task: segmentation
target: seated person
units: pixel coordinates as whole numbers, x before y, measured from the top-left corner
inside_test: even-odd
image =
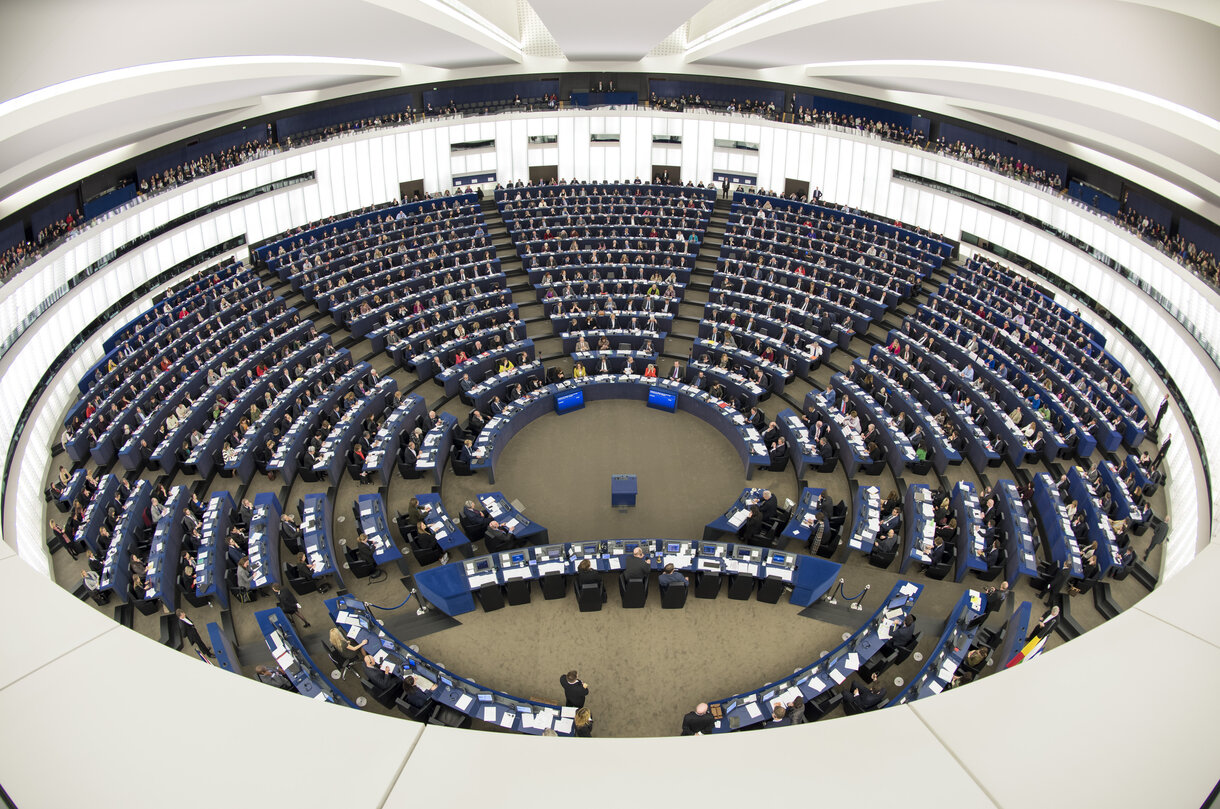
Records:
[[[484,536],[487,551],[493,553],[510,549],[517,546],[517,541],[510,532],[504,529],[498,521],[493,520],[488,523]]]
[[[408,676],[404,681],[404,687],[402,697],[407,703],[416,708],[421,708],[427,705],[432,699],[427,695],[437,687],[433,685],[425,690],[417,685],[416,679],[412,676]]]
[[[396,684],[396,678],[390,673],[379,667],[372,655],[366,653],[363,658],[364,666],[364,677],[377,691],[382,692],[390,690]],[[388,661],[385,666],[393,666]]]
[[[687,578],[681,573],[676,571],[673,563],[668,563],[664,568],[658,579],[661,592],[664,593],[669,586],[674,585],[685,587],[687,584]]]
[[[576,574],[576,583],[577,589],[587,584],[596,584],[600,585],[602,582],[601,574],[593,568],[590,560],[584,559],[578,564]]]

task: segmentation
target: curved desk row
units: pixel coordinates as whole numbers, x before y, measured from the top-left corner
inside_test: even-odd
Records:
[[[290,622],[279,607],[254,613],[260,631],[276,664],[298,693],[309,698],[356,707],[354,703],[331,685],[330,678],[320,670],[309,655]]]
[[[691,386],[669,380],[656,380],[617,376],[613,377],[590,377],[580,381],[569,380],[549,385],[530,393],[506,406],[501,413],[489,420],[479,435],[474,448],[472,470],[487,470],[490,482],[494,483],[495,464],[500,453],[515,434],[536,419],[554,410],[556,396],[580,390],[586,401],[613,399],[630,399],[647,402],[652,387],[676,395],[676,409],[699,417],[717,429],[733,444],[742,460],[747,479],[751,478],[754,467],[769,467],[770,459],[759,434],[736,409]]]
[[[979,591],[966,590],[960,598],[946,623],[939,642],[918,673],[885,707],[899,705],[940,692],[951,683],[957,669],[965,659],[980,626],[974,620],[983,616],[986,596]]]
[[[842,683],[855,671],[870,660],[889,640],[891,630],[902,625],[922,591],[922,585],[910,582],[897,582],[886,600],[869,619],[837,647],[814,663],[781,680],[771,682],[755,690],[708,703],[721,706],[724,715],[712,726],[715,733],[738,730],[771,719],[773,703],[787,706],[799,695],[808,703]]]
[[[458,615],[475,610],[475,595],[482,588],[501,588],[513,582],[539,581],[545,593],[566,594],[566,577],[574,575],[580,562],[589,559],[594,569],[604,573],[623,569],[623,560],[642,545],[655,572],[672,562],[676,570],[704,576],[725,576],[748,583],[749,590],[735,596],[730,583],[730,597],[745,600],[757,581],[772,582],[777,595],[786,586],[793,588],[788,603],[809,607],[836,582],[841,565],[821,558],[766,550],[754,546],[706,541],[637,539],[560,544],[520,548],[418,571],[414,576],[420,595],[447,615]],[[718,580],[712,596],[720,590]]]
[[[512,731],[540,735],[548,728],[563,736],[573,735],[572,720],[575,710],[556,705],[523,699],[490,689],[452,673],[419,654],[390,634],[382,623],[378,621],[367,604],[349,595],[343,595],[325,602],[332,621],[355,645],[364,642],[364,652],[372,656],[377,665],[390,676],[401,679],[412,675],[416,687],[425,692],[432,701],[449,707],[466,715]]]

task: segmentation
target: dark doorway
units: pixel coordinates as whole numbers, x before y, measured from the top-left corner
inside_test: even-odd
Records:
[[[785,197],[794,194],[808,200],[810,186],[809,182],[796,180],[790,178],[786,178],[785,185]]]
[[[681,167],[674,165],[653,165],[652,170],[652,180],[657,181],[660,177],[662,182],[677,183],[681,183]]]
[[[422,178],[421,180],[413,180],[400,183],[400,198],[409,202],[417,192],[421,198],[424,196],[424,186]]]
[[[541,181],[552,182],[558,179],[558,165],[544,165],[542,166],[531,166],[529,169],[529,177],[532,184]]]

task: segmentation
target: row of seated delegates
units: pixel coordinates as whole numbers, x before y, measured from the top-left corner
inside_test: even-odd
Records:
[[[1069,394],[1067,385],[1073,386],[1070,392],[1087,398],[1116,432],[1124,433],[1123,424],[1124,419],[1141,432],[1148,430],[1147,416],[1132,389],[1132,381],[1127,373],[1082,326],[1077,315],[1069,315],[1058,304],[1044,305],[1042,295],[995,284],[972,297],[961,294],[947,296],[951,301],[964,309],[976,308],[975,316],[982,318],[988,307],[1005,320],[990,331],[995,341],[1002,333],[1028,354],[1054,369],[1068,383],[1057,387],[1055,393],[1061,397]],[[979,275],[969,279],[964,271],[950,280],[957,286],[975,283]],[[1086,383],[1081,391],[1081,381]]]
[[[1038,333],[1049,346],[1074,362],[1098,383],[1109,386],[1108,390],[1118,402],[1129,396],[1134,404],[1133,383],[1127,371],[1105,350],[1104,340],[1094,328],[1081,319],[1079,310],[1069,310],[1032,286],[1020,276],[996,264],[973,259],[964,270],[959,270],[951,280],[961,278],[967,283],[973,281],[984,289],[983,300],[1021,327]]]
[[[796,123],[808,125],[819,124],[827,126],[835,126],[867,133],[880,138],[919,148],[926,146],[926,137],[923,132],[905,127],[886,121],[881,121],[860,116],[826,110],[820,110],[816,107],[789,102],[789,109]]]
[[[930,437],[924,433],[923,427],[912,418],[906,411],[895,406],[890,397],[890,384],[895,384],[882,372],[865,363],[853,364],[847,376],[867,393],[893,421],[898,430],[906,436],[920,461],[925,460],[930,456],[932,442],[938,440],[959,451],[965,448],[965,441],[954,435],[960,448],[952,443],[949,435],[942,431],[939,423],[933,420],[932,427],[938,434]],[[870,435],[874,425],[870,424]]]
[[[793,202],[759,193],[735,195],[733,216],[726,231],[725,245],[768,255],[766,265],[781,270],[780,260],[793,259],[788,271],[810,273],[810,266],[847,273],[908,295],[908,290],[897,283],[886,286],[888,276],[897,282],[916,283],[939,266],[952,250],[948,243],[907,226],[899,227],[875,218],[819,204]],[[858,270],[871,271],[860,276]]]
[[[358,409],[363,401],[372,395],[381,379],[376,370],[368,366],[357,366],[341,376],[332,373],[329,388],[338,383],[348,388],[332,403],[325,397],[325,387],[310,403],[311,407],[304,408],[308,411],[309,422],[302,422],[307,432],[303,448],[300,452],[299,465],[301,469],[315,471],[325,462],[324,446],[328,439],[347,414]],[[369,430],[370,422],[366,421],[352,447],[362,446],[361,453],[367,452],[367,442],[377,429]],[[278,452],[271,452],[264,466],[273,466]],[[277,451],[282,443],[288,440],[287,432],[275,446]],[[316,401],[321,407],[312,406]],[[359,456],[363,464],[363,453]]]
[[[807,406],[805,412],[806,424],[820,453],[829,447],[829,457],[837,457],[839,448],[835,447],[829,422],[833,420],[839,426],[848,442],[865,462],[876,462],[884,460],[886,452],[879,442],[879,427],[870,419],[862,419],[847,397],[839,393],[831,383],[824,391],[811,393],[807,398]],[[828,456],[822,455],[824,461]]]
[[[1005,399],[1014,409],[1004,414],[1014,427],[1019,429],[1030,449],[1036,452],[1041,452],[1041,441],[1044,437],[1060,449],[1059,454],[1078,452],[1084,434],[1093,435],[1098,428],[1097,420],[1091,413],[1082,413],[1078,398],[1070,397],[1064,407],[1052,409],[1042,393],[1032,389],[1018,377],[1010,377],[1016,370],[1010,359],[989,344],[980,344],[977,335],[966,326],[960,325],[961,319],[953,321],[926,307],[920,307],[913,325],[917,344],[931,349],[940,355],[945,355],[949,344],[958,346],[959,357],[948,357],[949,363],[957,368],[964,380],[985,391],[998,408]],[[1017,391],[1012,379],[1022,383],[1022,390]],[[1005,397],[996,385],[1010,393]],[[981,372],[976,380],[976,363]]]
[[[285,137],[281,142],[283,148],[295,148],[327,140],[349,132],[356,132],[390,126],[399,126],[412,123],[417,120],[418,114],[411,105],[407,104],[401,112],[385,113],[369,118],[363,118],[339,123]]]
[[[265,141],[251,140],[243,144],[232,146],[226,149],[198,157],[192,160],[142,179],[139,183],[138,190],[139,195],[143,196],[190,182],[196,179],[223,171],[253,159],[264,157],[271,151]]]
[[[103,368],[95,368],[90,388],[83,395],[84,407],[75,407],[67,424],[65,448],[69,448],[81,430],[88,431],[94,438],[102,433],[109,423],[120,416],[119,403],[130,400],[134,391],[146,390],[156,376],[169,371],[172,366],[215,337],[225,322],[247,314],[274,299],[255,279],[243,275],[233,277],[218,286],[201,291],[175,308],[168,301],[161,305],[156,315],[147,312],[145,317],[152,328],[151,334],[145,329],[134,330],[116,349]]]
[[[179,405],[188,400],[188,414],[196,398],[205,391],[204,373],[222,363],[240,364],[266,347],[266,336],[271,322],[297,321],[295,310],[286,311],[283,299],[262,288],[205,319],[190,316],[176,324],[154,342],[155,353],[138,355],[130,362],[119,363],[122,379],[95,409],[96,396],[90,396],[79,416],[84,418],[66,446],[69,456],[78,458],[88,451],[100,464],[112,462],[117,448],[140,451],[141,463],[148,460],[150,446],[154,447],[168,434],[174,432],[183,416]],[[137,448],[129,444],[136,438],[142,439]],[[140,463],[127,466],[136,470]]]
[[[252,425],[258,421],[262,412],[259,402],[243,394],[262,388],[273,399],[289,383],[287,363],[319,336],[311,323],[302,323],[294,310],[274,329],[282,334],[269,336],[259,335],[247,358],[237,357],[238,361],[232,369],[225,360],[208,369],[204,377],[206,391],[193,405],[186,399],[177,407],[180,411],[153,432],[152,437],[158,444],[177,429],[180,422],[202,410],[203,417],[179,445],[172,448],[172,453],[180,463],[197,463],[197,452],[210,445],[207,439],[223,426],[226,420],[238,412],[231,409],[238,400],[248,401],[229,437],[225,439],[226,462],[232,459],[232,452]],[[313,354],[314,361],[321,361],[327,350]],[[298,361],[295,371],[302,372],[304,367]],[[267,407],[267,400],[265,396],[261,402]],[[248,323],[246,327],[253,329],[254,323]],[[327,342],[325,348],[333,350]]]
[[[904,339],[898,339],[891,343],[891,350],[928,378],[940,393],[950,400],[963,418],[968,419],[996,452],[1002,455],[1008,452],[1007,442],[989,426],[989,408],[993,408],[1012,425],[1013,434],[1019,436],[1029,452],[1041,455],[1047,442],[1046,429],[1031,421],[1022,427],[1019,423],[1021,412],[1015,410],[1016,420],[998,404],[995,390],[987,380],[975,377],[974,366],[967,364],[959,367],[940,358],[940,354],[929,337],[930,331],[920,329],[908,319],[904,319]],[[1065,441],[1070,450],[1079,441],[1079,436],[1070,434]],[[937,368],[948,368],[948,373],[937,371]],[[1040,423],[1049,428],[1044,419]]]
[[[1033,166],[1026,162],[1003,154],[987,151],[976,145],[968,144],[960,140],[950,143],[942,136],[929,146],[939,154],[951,156],[957,159],[986,166],[992,170],[1030,182],[1048,186],[1054,189],[1062,189],[1062,177],[1057,173]]]

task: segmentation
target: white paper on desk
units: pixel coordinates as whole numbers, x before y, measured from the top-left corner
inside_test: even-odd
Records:
[[[576,714],[576,707],[563,707],[560,714],[562,718],[574,718]]]
[[[887,621],[883,621],[878,628],[877,635],[882,640],[888,640],[891,636],[891,624]]]
[[[841,684],[846,678],[846,673],[840,672],[837,668],[833,669],[829,672],[829,676],[833,679],[836,684]]]
[[[740,510],[728,517],[728,523],[738,529],[742,524],[747,516],[747,511]]]
[[[468,694],[464,694],[456,701],[455,705],[456,709],[464,712],[467,707],[473,702],[473,698]]]
[[[569,718],[559,718],[554,721],[554,730],[558,733],[563,734],[571,732],[574,724],[573,720]]]
[[[540,712],[534,716],[533,725],[535,729],[544,731],[552,726],[553,717],[553,713],[549,712]]]
[[[510,712],[506,712],[501,718],[498,724],[505,728],[510,728],[513,726],[515,719],[514,713]]]
[[[943,690],[943,686],[940,682],[934,681],[927,685],[928,689],[934,694],[939,693]]]
[[[388,656],[386,651],[383,648],[373,655],[374,663],[380,665],[386,658]]]
[[[946,661],[941,667],[938,674],[940,679],[948,681],[952,679],[956,671],[956,665],[951,661]]]
[[[349,639],[355,639],[358,635],[361,628],[358,626],[351,626],[346,634]]]
[[[751,719],[761,719],[762,713],[756,702],[750,702],[744,706]]]
[[[912,583],[906,583],[899,591],[900,593],[907,596],[913,595],[914,593],[918,592],[918,586]]]
[[[622,565],[621,559],[617,557],[611,557],[607,559],[608,565],[611,570],[616,570],[621,569]]]
[[[859,656],[854,651],[846,656],[844,664],[845,668],[849,671],[854,671],[858,670],[860,663]]]
[[[815,675],[808,680],[808,684],[810,688],[820,693],[826,690],[829,685],[819,677]]]
[[[483,720],[490,723],[494,723],[498,712],[494,706],[485,706],[483,709],[482,716]]]
[[[515,531],[520,524],[518,519],[514,517],[514,518],[510,520],[503,524],[504,528],[511,533],[511,532]]]

